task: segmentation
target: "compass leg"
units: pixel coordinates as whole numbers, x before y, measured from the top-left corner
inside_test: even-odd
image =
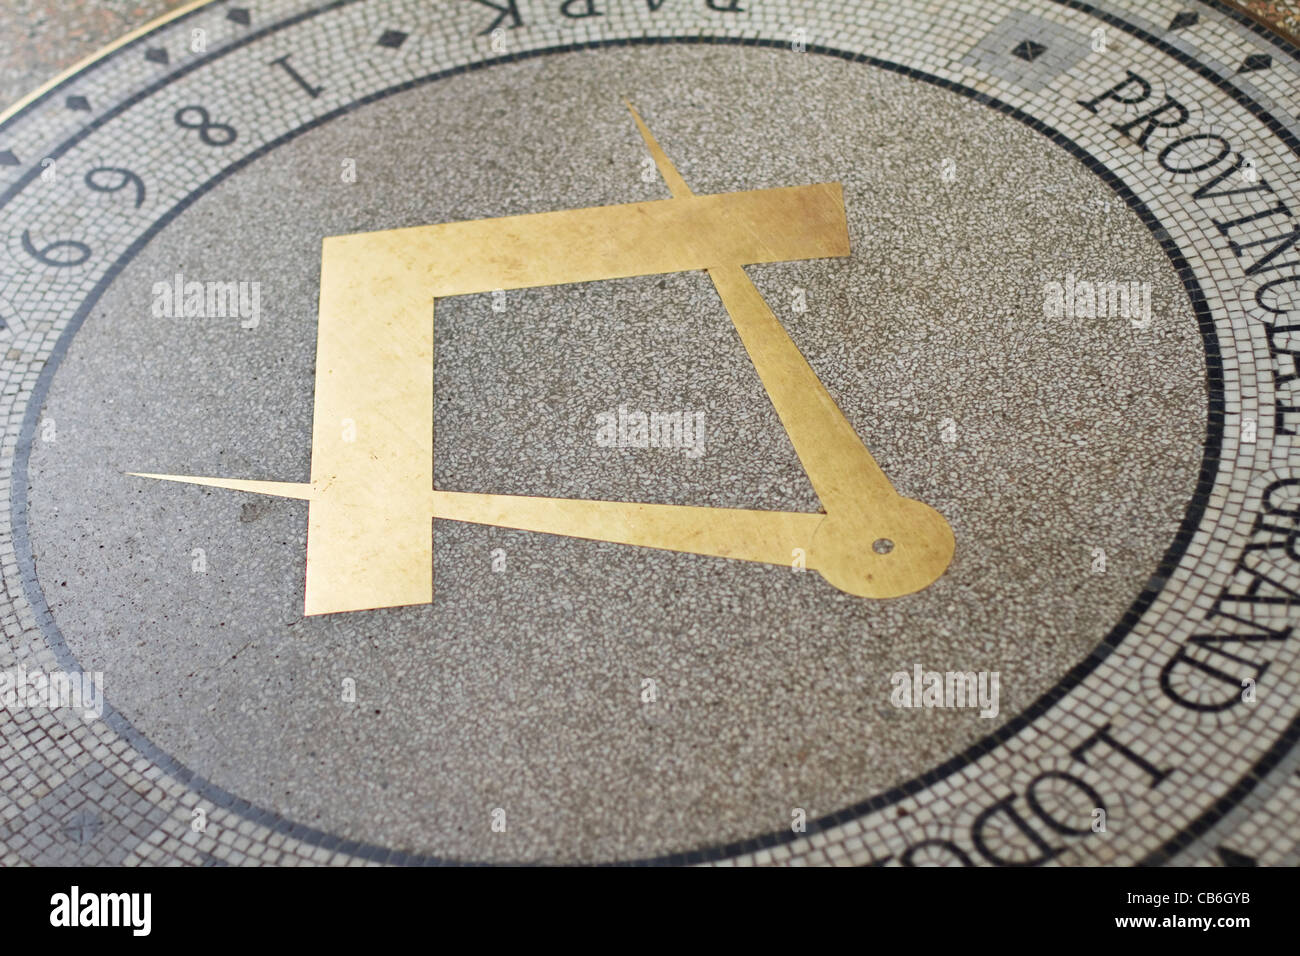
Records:
[[[433,299],[420,293],[421,284],[393,281],[394,266],[380,254],[344,248],[326,239],[323,248],[311,469],[313,496],[309,506],[305,609],[307,615],[432,602],[432,531],[428,493],[433,484]]]

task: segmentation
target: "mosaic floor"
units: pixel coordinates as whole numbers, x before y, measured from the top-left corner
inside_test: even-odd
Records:
[[[5,516],[0,523],[0,865],[571,863],[854,865],[1297,865],[1300,861],[1300,548],[1300,119],[1300,50],[1232,7],[1193,2],[854,3],[415,0],[221,0],[188,7],[0,117],[0,354]],[[840,185],[849,254],[777,255],[809,231],[796,214],[777,218],[742,271],[896,491],[939,512],[957,544],[950,565],[928,586],[887,600],[841,591],[815,538],[770,560],[733,560],[738,543],[668,549],[535,530],[436,511],[466,499],[574,499],[821,517],[838,514],[790,424],[712,267],[612,269],[600,280],[518,284],[439,296],[430,321],[433,488],[432,598],[305,615],[352,588],[311,593],[322,545],[320,455],[330,441],[362,446],[403,417],[383,372],[321,404],[337,360],[327,355],[325,237],[629,204],[636,217],[695,196],[771,194],[824,182]],[[345,353],[386,354],[385,373],[426,345],[385,339],[391,317],[379,308],[344,323]],[[499,241],[463,250],[486,273],[546,267],[513,255],[511,225]],[[669,230],[654,242],[596,245],[651,264],[692,241]],[[140,473],[278,482],[271,491],[156,481]],[[909,543],[865,536],[854,551],[905,554]],[[648,148],[629,103],[668,158]]]

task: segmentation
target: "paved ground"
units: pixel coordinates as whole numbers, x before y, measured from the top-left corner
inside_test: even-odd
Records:
[[[212,5],[132,46],[0,129],[18,175],[58,143],[57,181],[12,182],[0,314],[9,326],[6,465],[18,479],[5,532],[7,667],[100,673],[109,710],[88,723],[62,709],[6,711],[0,837],[8,862],[694,861],[1076,863],[1296,861],[1294,702],[1300,667],[1288,636],[1294,568],[1258,529],[1287,515],[1293,465],[1276,339],[1267,337],[1254,261],[1216,223],[1261,221],[1228,192],[1205,209],[1190,191],[1217,172],[1212,136],[1234,145],[1279,196],[1294,192],[1296,57],[1216,7],[1111,8],[1095,18],[1054,3],[937,16],[887,4],[847,21],[832,6],[784,5],[738,13],[610,8],[598,18],[543,17],[491,38],[492,10],[371,1],[330,8],[287,2]],[[896,486],[947,515],[960,543],[951,571],[929,590],[891,603],[836,592],[815,573],[445,522],[435,523],[433,605],[302,618],[307,503],[128,478],[133,470],[306,482],[310,472],[320,238],[335,234],[667,197],[619,100],[633,100],[697,193],[841,181],[853,255],[751,268],[750,276]],[[440,300],[435,315],[435,485],[444,490],[815,512],[819,505],[707,278],[687,273],[507,293]],[[593,439],[599,414],[622,407],[704,415],[702,450],[605,448]],[[890,688],[914,668],[999,675],[998,710],[899,708]],[[258,316],[179,317],[159,311],[157,286],[177,276],[257,284]],[[411,84],[462,63],[584,39],[699,36],[700,30],[772,40],[768,46],[661,44],[562,50]],[[1135,282],[1150,305],[1132,315],[1045,312],[1053,284]],[[1266,555],[1276,602],[1240,601],[1257,552]],[[1186,110],[1183,123],[1142,135],[1141,115],[1171,96]],[[193,28],[210,36],[205,53],[185,52]]]
[[[89,2],[67,3],[60,0],[10,0],[0,10],[0,105],[8,106],[75,63],[96,53],[103,47],[144,24],[183,4],[187,0],[93,0]]]
[[[189,2],[185,0],[89,0],[72,4],[57,0],[11,0],[0,11],[0,109],[17,100],[51,78],[125,34]],[[1300,0],[1226,0],[1228,4],[1279,32],[1294,42],[1300,41]]]

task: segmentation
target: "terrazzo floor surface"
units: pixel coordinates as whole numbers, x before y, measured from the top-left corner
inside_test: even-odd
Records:
[[[820,5],[605,5],[589,18],[539,8],[493,35],[495,10],[477,3],[283,1],[199,6],[0,123],[0,199],[5,443],[0,670],[92,672],[109,707],[95,720],[65,708],[0,709],[0,862],[37,864],[537,862],[1065,864],[1297,862],[1295,582],[1296,454],[1285,318],[1300,299],[1286,284],[1288,214],[1262,212],[1295,194],[1297,51],[1218,4]],[[852,254],[746,270],[896,488],[945,514],[959,542],[953,566],[929,589],[889,602],[840,593],[815,572],[435,520],[432,605],[302,617],[308,503],[134,478],[128,471],[309,480],[321,238],[348,233],[668,198],[621,100],[633,103],[697,194],[842,182]],[[692,271],[444,299],[435,308],[434,476],[440,490],[815,512],[820,504],[708,277]],[[999,675],[998,709],[896,707],[894,677],[916,669]],[[607,448],[596,439],[599,416],[621,408],[699,416],[698,448]],[[258,315],[160,315],[157,291],[177,278],[256,284]],[[1131,316],[1045,309],[1054,284],[1131,282],[1150,305]],[[1230,185],[1193,194],[1226,167]]]

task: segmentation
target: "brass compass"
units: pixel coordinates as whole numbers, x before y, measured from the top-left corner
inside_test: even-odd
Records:
[[[150,477],[309,500],[305,611],[309,615],[432,602],[430,517],[772,564],[804,563],[845,593],[882,600],[919,591],[939,578],[951,562],[956,543],[949,523],[932,506],[899,495],[743,269],[747,264],[849,255],[849,244],[841,187],[836,183],[699,196],[693,193],[630,103],[628,108],[673,198],[666,200],[337,236],[325,239],[322,264],[311,474],[307,483],[132,473]],[[433,315],[432,298],[682,271],[706,269],[823,507],[823,514],[450,492],[433,488]]]

